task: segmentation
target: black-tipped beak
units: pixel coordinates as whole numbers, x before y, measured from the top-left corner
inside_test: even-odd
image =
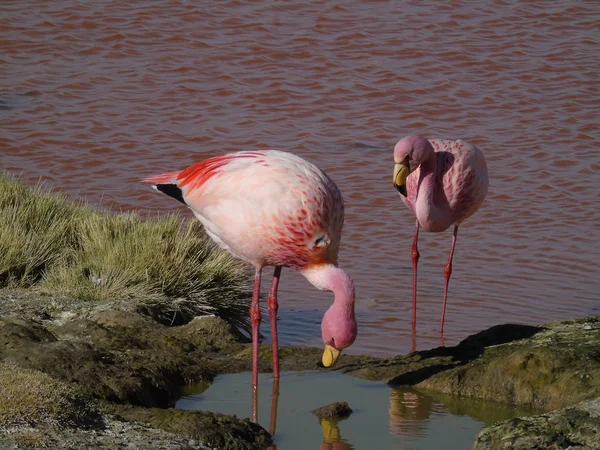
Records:
[[[402,185],[395,185],[395,187],[399,193],[405,197],[407,196],[406,184]]]
[[[406,180],[410,172],[408,165],[401,163],[395,163],[393,175],[393,182],[394,186],[402,196],[406,197],[407,195],[406,184]]]

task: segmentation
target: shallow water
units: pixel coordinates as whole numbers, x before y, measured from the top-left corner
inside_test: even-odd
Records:
[[[526,412],[491,402],[462,399],[436,398],[408,389],[393,389],[382,383],[372,382],[333,372],[286,372],[281,375],[274,442],[278,450],[341,449],[428,449],[468,449],[476,433],[485,425],[514,417]],[[251,393],[250,386],[251,373],[220,375],[212,383],[195,386],[183,395],[175,406],[184,409],[197,409],[236,415],[241,418],[250,416]],[[268,430],[271,425],[272,396],[272,377],[268,374],[259,374],[259,423]],[[347,401],[353,411],[349,418],[323,423],[310,411],[337,401]]]
[[[4,1],[0,22],[0,167],[33,182],[41,177],[60,190],[114,210],[171,211],[179,208],[174,200],[156,194],[138,180],[154,173],[182,168],[208,156],[240,149],[276,148],[297,153],[327,170],[344,192],[347,213],[340,262],[356,280],[359,337],[349,352],[389,355],[410,351],[411,242],[414,220],[392,186],[392,147],[401,136],[417,133],[430,137],[464,138],[484,149],[490,173],[489,195],[481,210],[460,227],[451,281],[445,331],[447,345],[494,324],[512,322],[535,325],[554,319],[600,313],[600,211],[598,199],[600,123],[598,30],[600,3],[591,1],[496,1],[483,3],[416,1],[254,2],[154,2]],[[437,329],[442,299],[443,273],[451,238],[451,231],[441,234],[421,234],[417,349],[439,345]],[[320,345],[319,321],[332,297],[315,289],[297,274],[284,269],[281,284],[281,342]]]

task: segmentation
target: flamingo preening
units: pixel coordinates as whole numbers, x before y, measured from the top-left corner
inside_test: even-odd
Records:
[[[334,364],[341,350],[351,345],[356,338],[357,326],[354,313],[355,293],[353,281],[337,264],[338,252],[344,218],[343,196],[331,178],[314,165],[293,154],[274,150],[261,151],[243,151],[214,157],[197,163],[182,171],[160,174],[143,180],[153,184],[156,189],[187,205],[203,225],[207,233],[219,246],[255,267],[254,287],[250,310],[252,326],[252,378],[253,394],[252,419],[257,421],[258,350],[261,315],[259,304],[261,273],[264,266],[276,266],[267,302],[271,326],[274,380],[279,380],[279,367],[277,325],[278,300],[277,291],[282,267],[289,267],[299,270],[317,289],[335,292],[334,304],[324,313],[321,326],[325,348],[322,359],[323,365],[328,368]]]
[[[478,210],[487,194],[488,186],[488,176],[486,162],[482,153],[477,147],[462,140],[428,140],[419,136],[408,136],[401,139],[394,148],[394,162],[393,182],[405,204],[415,213],[416,219],[412,249],[413,277],[412,317],[413,331],[416,323],[417,263],[420,255],[417,246],[419,227],[429,232],[443,232],[454,223],[453,237],[448,261],[445,267],[445,281],[440,330],[443,333],[449,279],[452,272],[452,262],[459,225]]]

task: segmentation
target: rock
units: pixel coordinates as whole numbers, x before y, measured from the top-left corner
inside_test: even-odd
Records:
[[[143,331],[132,329],[129,334],[130,338],[119,335],[119,331],[110,330],[86,319],[79,319],[65,325],[67,338],[58,329],[53,334],[31,321],[8,318],[0,319],[0,338],[4,345],[0,349],[0,358],[24,368],[41,371],[56,379],[76,383],[88,394],[95,398],[153,406],[168,406],[175,400],[178,383],[182,383],[183,379],[177,379],[177,362],[173,353],[166,352],[162,353],[150,348],[145,352],[135,350],[136,334]],[[115,351],[115,347],[120,345],[125,351]]]
[[[337,402],[318,408],[311,412],[321,419],[327,419],[348,417],[352,413],[352,409],[349,407],[348,403],[344,401],[345,402]]]
[[[59,448],[89,448],[97,446],[119,448],[134,441],[136,448],[203,448],[260,449],[269,446],[272,438],[263,428],[248,421],[211,413],[187,412],[167,408],[173,405],[184,383],[211,379],[226,367],[230,370],[246,369],[246,362],[223,356],[224,348],[235,354],[243,347],[230,331],[232,327],[221,319],[214,317],[193,320],[180,327],[165,326],[140,313],[106,306],[80,309],[72,317],[59,310],[60,320],[55,320],[55,314],[40,314],[32,302],[24,315],[10,314],[0,317],[0,367],[10,367],[19,373],[34,374],[22,379],[32,383],[33,378],[46,381],[31,385],[49,388],[34,390],[11,381],[11,390],[2,385],[7,379],[0,370],[0,436],[0,445]],[[113,420],[86,406],[97,403],[104,405],[117,420]],[[139,405],[138,415],[119,413],[120,408],[131,411],[132,405]],[[87,419],[95,424],[86,428]],[[126,430],[117,436],[117,430]],[[241,362],[237,366],[231,360]]]
[[[203,316],[195,318],[185,325],[176,329],[176,335],[181,337],[191,342],[201,342],[213,347],[222,348],[230,344],[235,341],[234,334],[232,326],[222,319],[215,316]]]
[[[0,429],[0,449],[12,449],[23,448],[30,449],[37,448],[69,450],[94,449],[145,449],[178,450],[209,450],[213,449],[196,440],[149,427],[139,423],[105,419],[105,429],[81,429],[59,428],[46,426],[26,427]]]
[[[490,400],[537,409],[541,412],[570,405],[579,401],[600,397],[600,316],[549,323],[539,327],[520,325],[499,325],[470,336],[454,347],[441,347],[386,359],[343,357],[334,370],[365,379],[386,381],[391,386],[412,386],[419,389],[453,395],[466,396]]]
[[[497,423],[480,431],[476,437],[471,450],[495,449],[502,450],[540,450],[579,449],[583,450],[600,449],[600,397],[595,399],[578,403],[572,406],[536,416],[519,418]]]
[[[33,370],[24,369],[12,364],[0,363],[0,427],[5,428],[17,426],[55,425],[60,427],[81,428],[103,428],[101,416],[96,406],[92,403],[75,387],[65,382],[54,379],[44,373]]]
[[[271,435],[260,426],[246,419],[239,419],[233,416],[202,411],[193,411],[177,409],[165,409],[133,407],[129,408],[120,408],[117,415],[123,419],[143,423],[152,427],[179,435],[188,437],[203,443],[209,447],[217,449],[246,450],[264,449],[272,444]]]
[[[542,411],[565,407],[584,400],[600,397],[600,316],[593,318],[550,323],[545,325],[529,338],[510,341],[495,345],[476,345],[486,341],[488,334],[496,327],[471,337],[460,343],[457,350],[463,348],[463,354],[475,351],[472,358],[462,358],[455,367],[432,374],[416,384],[417,388],[431,389],[439,392],[487,399],[517,405],[532,407]]]

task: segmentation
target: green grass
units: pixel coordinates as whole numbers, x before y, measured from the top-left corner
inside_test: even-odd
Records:
[[[204,232],[196,219],[184,221],[173,215],[161,217],[143,218],[134,213],[111,214],[98,212],[88,206],[69,202],[63,194],[52,192],[39,185],[33,188],[7,175],[0,175],[0,288],[26,288],[48,293],[65,295],[87,301],[104,301],[114,299],[129,299],[149,304],[157,303],[172,309],[173,313],[184,311],[186,316],[213,313],[222,317],[242,329],[247,330],[250,280],[248,266],[219,249]]]

